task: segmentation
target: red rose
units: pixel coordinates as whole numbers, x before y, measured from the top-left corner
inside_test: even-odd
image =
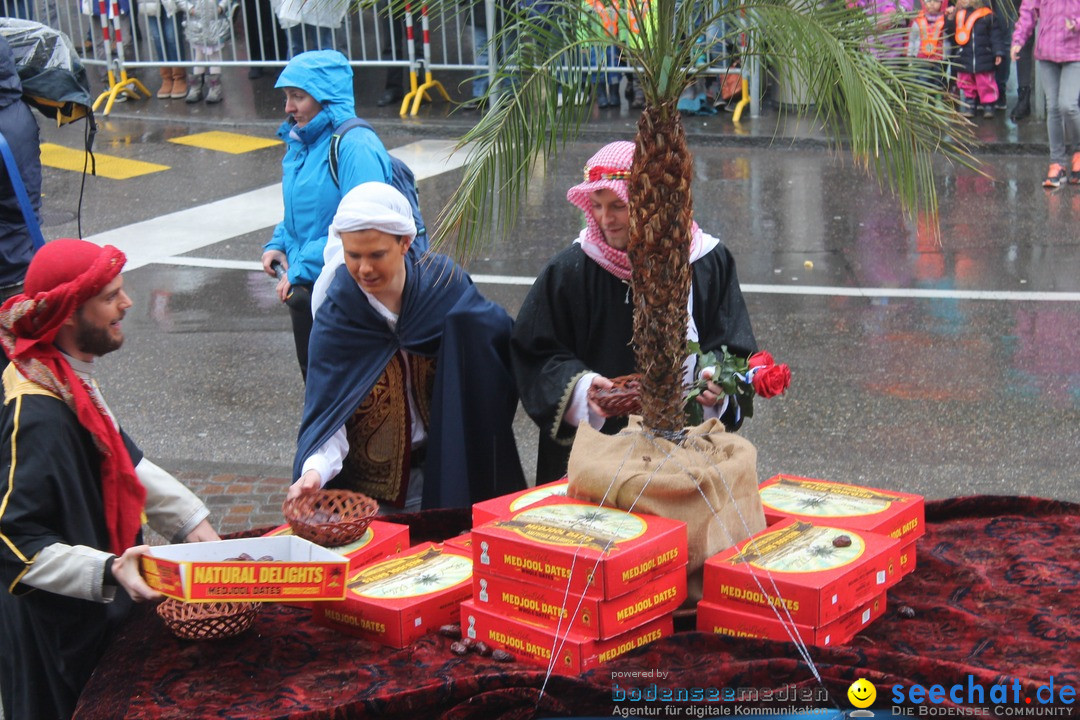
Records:
[[[758,367],[766,367],[773,366],[775,363],[773,356],[767,351],[760,351],[750,356],[748,360],[748,369],[752,369]]]
[[[756,394],[764,398],[770,398],[782,394],[790,386],[791,374],[788,364],[780,364],[761,368],[754,374],[752,383]]]

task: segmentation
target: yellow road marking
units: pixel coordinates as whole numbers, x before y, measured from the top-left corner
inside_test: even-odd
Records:
[[[123,180],[170,169],[169,166],[112,156],[94,152],[96,175],[110,179]],[[77,150],[49,143],[42,143],[40,147],[42,165],[65,170],[82,172],[85,166],[89,172],[92,165],[88,164],[83,150]]]
[[[252,136],[222,131],[211,131],[170,139],[169,142],[233,154],[240,154],[283,144],[280,140]]]

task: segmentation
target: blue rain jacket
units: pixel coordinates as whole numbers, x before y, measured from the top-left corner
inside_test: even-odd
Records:
[[[344,55],[334,49],[301,53],[290,61],[275,83],[278,88],[295,87],[305,91],[321,104],[323,110],[305,126],[298,129],[291,117],[279,127],[278,135],[288,146],[282,163],[284,216],[264,250],[279,250],[285,253],[289,263],[288,276],[291,284],[312,285],[321,271],[328,229],[341,199],[352,188],[364,182],[390,182],[392,171],[390,158],[378,136],[369,130],[357,128],[342,137],[338,153],[340,187],[334,182],[329,169],[329,148],[334,129],[355,115],[352,69]]]

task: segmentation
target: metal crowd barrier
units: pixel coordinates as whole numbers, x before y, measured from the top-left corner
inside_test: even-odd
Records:
[[[414,29],[417,6],[411,3],[406,17],[391,18],[370,8],[358,13],[350,10],[348,0],[320,0],[303,5],[305,0],[232,0],[231,19],[218,66],[267,69],[284,67],[290,55],[290,42],[296,51],[333,47],[346,54],[354,68],[399,68],[409,70],[409,86],[401,105],[401,114],[417,114],[422,100],[432,101],[432,90],[449,102],[450,96],[434,75],[440,72],[463,72],[470,76],[493,73],[499,58],[492,52],[486,65],[478,63],[474,52],[473,25],[478,13],[482,15],[481,26],[494,27],[499,11],[495,0],[478,0],[455,11],[429,12],[426,5],[420,5],[421,47],[416,48]],[[208,63],[194,61],[186,42],[180,8],[199,0],[63,0],[0,0],[0,10],[4,16],[32,19],[64,32],[73,42],[89,72],[108,85],[94,107],[105,101],[105,115],[121,97],[134,98],[150,94],[133,71],[144,68],[191,67]],[[752,117],[758,114],[756,65],[743,71],[743,100],[736,112],[736,121],[748,101]],[[310,11],[324,15],[314,24],[291,24],[296,20],[281,21],[273,8],[291,5],[294,18]],[[605,72],[628,72],[627,68],[607,67]],[[720,75],[728,69],[721,67],[713,71]],[[335,13],[340,16],[340,22],[333,23]],[[171,16],[168,8],[179,8]]]

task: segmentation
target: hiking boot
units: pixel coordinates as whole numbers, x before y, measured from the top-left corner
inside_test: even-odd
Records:
[[[192,80],[189,84],[189,88],[185,100],[186,103],[191,104],[198,103],[202,98],[205,76],[200,74],[192,77]]]
[[[1010,118],[1013,122],[1017,122],[1028,117],[1031,113],[1030,98],[1032,89],[1028,86],[1020,86],[1018,89],[1018,95],[1016,104],[1010,114]]]
[[[1068,182],[1073,185],[1080,185],[1080,152],[1075,152],[1072,157],[1071,161],[1071,165]]]
[[[216,75],[210,75],[208,83],[208,90],[206,96],[206,104],[215,104],[220,103],[223,99],[223,88],[221,82],[220,76]]]
[[[1062,182],[1066,179],[1067,175],[1065,168],[1061,165],[1053,162],[1049,167],[1048,173],[1046,178],[1043,182],[1042,187],[1049,189],[1056,189],[1060,187]]]

